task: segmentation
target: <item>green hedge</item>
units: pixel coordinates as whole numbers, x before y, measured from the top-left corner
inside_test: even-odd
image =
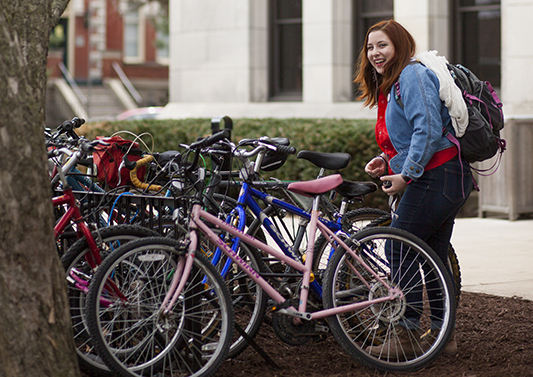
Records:
[[[291,145],[298,150],[310,150],[324,152],[345,152],[350,154],[352,158],[350,165],[340,172],[346,180],[356,181],[360,180],[367,181],[372,179],[364,172],[364,166],[379,151],[374,136],[374,129],[375,121],[369,120],[323,119],[234,119],[233,123],[232,140],[238,141],[244,138],[254,138],[262,136],[277,137],[286,137],[291,140]],[[118,131],[127,130],[137,135],[144,134],[151,134],[154,140],[154,152],[177,149],[180,143],[188,144],[194,141],[199,137],[211,135],[211,119],[184,119],[182,120],[160,120],[113,122],[89,124],[85,127],[83,133],[89,138],[93,138],[99,135],[108,136]],[[315,178],[318,173],[319,169],[307,161],[298,159],[294,156],[289,156],[284,166],[273,172],[269,172],[266,176],[286,180],[307,180]],[[367,198],[362,205],[387,209],[387,196],[380,190]],[[151,138],[147,135],[142,138],[150,148],[152,144]],[[120,134],[126,138],[132,138],[125,134]]]

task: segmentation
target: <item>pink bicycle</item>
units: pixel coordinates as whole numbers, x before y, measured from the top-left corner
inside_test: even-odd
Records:
[[[446,345],[454,326],[455,308],[453,283],[443,264],[429,246],[409,233],[385,227],[372,228],[358,232],[345,241],[337,236],[318,220],[319,196],[341,185],[344,179],[338,174],[312,181],[291,183],[287,189],[314,198],[309,231],[310,237],[304,264],[295,260],[237,229],[202,209],[201,200],[204,172],[196,167],[199,151],[221,137],[215,135],[189,146],[195,152],[193,162],[183,169],[183,176],[189,177],[196,193],[188,198],[188,206],[179,210],[188,212],[187,234],[179,240],[156,237],[131,242],[119,248],[105,259],[95,275],[89,291],[86,311],[93,343],[109,368],[122,376],[158,375],[163,376],[205,376],[213,374],[224,360],[232,333],[232,311],[224,297],[227,293],[222,280],[207,258],[204,246],[206,239],[221,249],[233,262],[233,268],[241,270],[270,296],[272,317],[294,340],[316,332],[318,327],[324,334],[331,333],[348,354],[364,364],[377,369],[402,371],[420,369],[436,358]],[[233,251],[221,236],[225,231],[244,242],[276,258],[301,275],[299,294],[288,296],[269,283],[268,278]],[[323,308],[308,306],[312,273],[314,241],[317,228],[336,248],[323,279]],[[126,299],[119,297],[105,286],[109,279],[113,281]],[[399,338],[407,336],[408,345]]]

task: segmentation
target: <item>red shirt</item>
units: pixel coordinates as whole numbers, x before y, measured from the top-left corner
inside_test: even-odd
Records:
[[[376,140],[378,145],[383,152],[388,156],[389,160],[397,154],[390,140],[386,126],[385,115],[386,110],[387,106],[387,99],[381,91],[378,98],[377,120],[375,130]]]
[[[388,134],[385,118],[385,114],[387,106],[387,100],[384,94],[381,91],[378,98],[377,120],[375,129],[376,141],[381,150],[387,155],[389,160],[394,157],[397,153],[393,146]],[[424,171],[427,171],[439,166],[449,161],[457,155],[457,148],[454,146],[437,152],[434,154],[426,166]]]

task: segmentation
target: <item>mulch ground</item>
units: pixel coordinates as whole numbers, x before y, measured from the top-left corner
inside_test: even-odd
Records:
[[[331,336],[322,341],[310,343],[297,347],[287,345],[277,338],[270,326],[264,325],[256,339],[257,344],[263,349],[280,369],[273,368],[254,350],[250,347],[235,359],[226,361],[215,376],[222,377],[246,376],[269,377],[357,376],[362,377],[379,376],[456,377],[518,377],[533,376],[533,301],[524,300],[519,298],[506,298],[484,294],[463,292],[457,312],[456,337],[458,344],[458,354],[448,356],[441,356],[425,368],[416,372],[402,373],[381,373],[359,365],[346,355]]]

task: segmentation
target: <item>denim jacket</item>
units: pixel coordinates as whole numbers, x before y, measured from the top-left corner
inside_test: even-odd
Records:
[[[434,153],[448,148],[454,145],[443,135],[443,127],[455,135],[448,110],[444,103],[439,97],[439,81],[434,72],[421,64],[409,64],[403,70],[399,79],[400,94],[404,107],[402,107],[395,98],[395,87],[391,88],[386,113],[386,124],[390,139],[398,154],[390,159],[390,167],[394,173],[404,175],[414,180],[418,178],[424,173],[424,169]]]

